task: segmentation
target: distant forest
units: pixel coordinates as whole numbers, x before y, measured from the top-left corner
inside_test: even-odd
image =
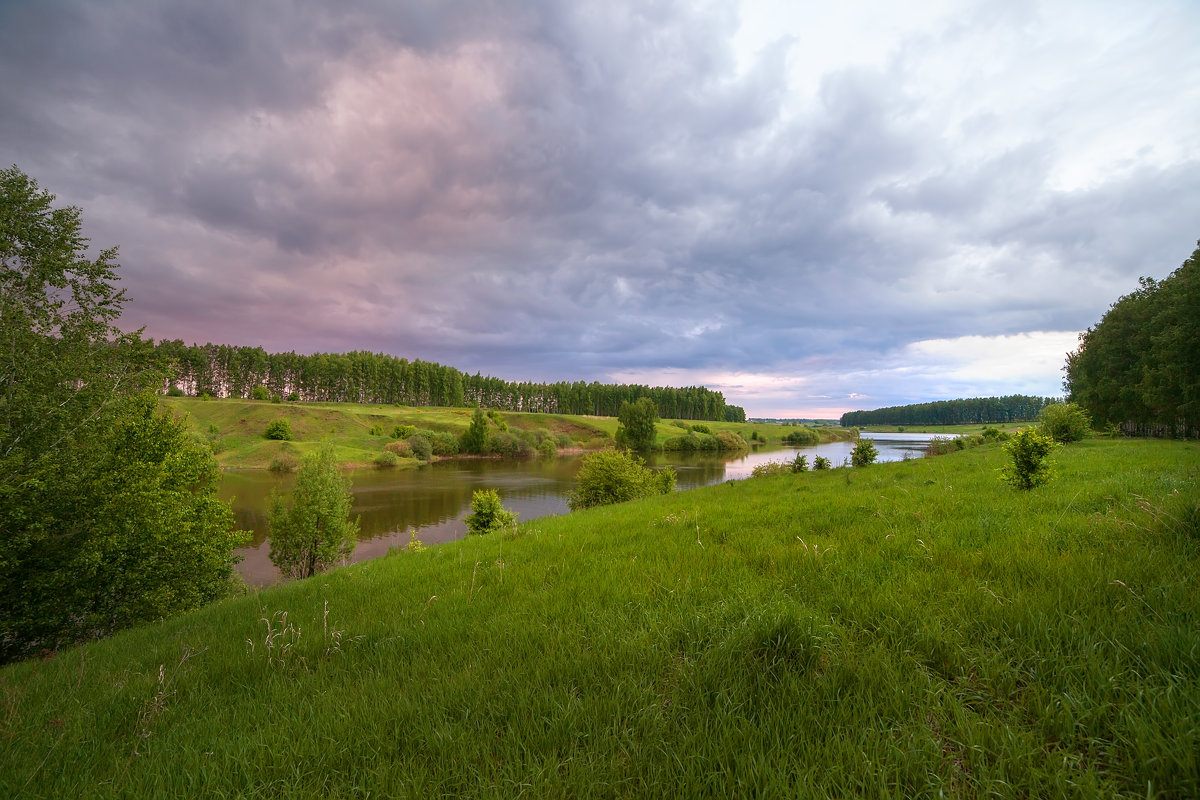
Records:
[[[1131,434],[1192,437],[1200,436],[1200,241],[1195,251],[1179,268],[1161,282],[1142,277],[1139,289],[1115,302],[1098,324],[1081,335],[1079,348],[1067,357],[1066,384],[1072,400],[1087,409],[1095,424],[1113,423]]]
[[[995,424],[1034,420],[1046,405],[1059,401],[1055,398],[1012,395],[1011,396],[963,399],[890,407],[866,411],[860,410],[843,414],[840,421],[843,426],[888,425],[928,425]]]
[[[187,394],[248,398],[256,387],[263,386],[276,397],[307,401],[376,403],[418,406],[479,407],[510,411],[617,416],[622,404],[646,397],[653,399],[661,417],[671,419],[745,422],[744,409],[726,403],[722,394],[703,387],[677,388],[591,382],[513,382],[478,374],[471,375],[441,364],[361,351],[338,354],[268,353],[260,347],[217,345],[186,345],[180,340],[165,340],[154,345],[157,356],[170,365],[171,375],[164,390],[172,387]]]

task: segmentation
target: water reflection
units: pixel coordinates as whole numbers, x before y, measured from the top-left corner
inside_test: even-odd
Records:
[[[521,521],[568,512],[567,499],[580,464],[580,457],[524,461],[458,460],[437,463],[412,470],[356,470],[352,474],[355,513],[360,517],[360,539],[351,560],[356,562],[385,555],[390,548],[408,545],[410,529],[416,529],[422,542],[432,546],[466,536],[465,522],[473,490],[495,488],[507,507],[517,512]],[[238,570],[251,585],[268,585],[280,577],[270,560],[267,539],[267,511],[271,491],[290,492],[295,477],[254,470],[224,472],[219,492],[223,499],[232,499],[238,527],[254,532],[251,545],[239,551],[245,557]],[[791,461],[798,452],[808,454],[810,467],[815,456],[824,456],[837,468],[849,459],[853,443],[837,442],[810,447],[765,449],[728,458],[710,454],[662,454],[647,459],[652,467],[673,466],[678,472],[678,489],[683,490],[749,477],[754,467],[761,463]],[[882,462],[921,456],[932,434],[863,434],[875,441]]]

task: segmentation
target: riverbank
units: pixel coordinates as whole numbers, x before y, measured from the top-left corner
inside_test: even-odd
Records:
[[[1039,796],[1052,792],[1105,797],[1194,796],[1200,792],[1200,675],[1199,671],[1200,445],[1182,442],[1089,440],[1057,451],[1055,482],[1035,492],[1014,492],[996,477],[1005,456],[997,445],[891,464],[748,480],[525,523],[505,536],[473,537],[417,552],[408,551],[226,602],[53,657],[0,670],[6,710],[0,721],[0,796],[477,796],[524,792],[532,796],[658,796],[692,792],[768,796]]]
[[[468,429],[473,409],[434,407],[423,408],[345,403],[278,403],[240,399],[205,399],[186,397],[166,397],[161,400],[165,407],[187,419],[190,429],[210,443],[221,467],[266,470],[277,458],[296,460],[324,440],[332,442],[338,462],[349,468],[373,465],[388,443],[395,441],[398,425],[457,437]],[[553,439],[563,455],[599,449],[613,444],[618,424],[616,418],[576,415],[499,412],[489,417],[490,432]],[[702,425],[713,432],[732,431],[751,444],[760,440],[777,444],[792,428],[784,425],[663,420],[657,425],[656,439],[659,444],[684,432],[681,426]],[[293,436],[290,440],[274,440],[264,437],[268,425],[277,420],[286,420]],[[841,440],[855,435],[852,429],[815,429],[821,441]],[[393,468],[413,468],[423,463],[414,458],[400,458]]]

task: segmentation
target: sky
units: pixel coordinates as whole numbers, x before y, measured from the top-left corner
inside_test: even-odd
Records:
[[[1065,353],[1141,275],[1163,278],[1190,256],[1200,232],[1200,5],[1191,0],[857,2],[610,0],[254,0],[0,0],[0,164],[16,164],[65,204],[78,205],[95,247],[119,245],[126,328],[160,339],[247,345],[300,353],[366,350],[433,361],[512,380],[573,380],[709,386],[754,417],[836,417],[844,411],[953,398],[1010,394],[1061,395]]]

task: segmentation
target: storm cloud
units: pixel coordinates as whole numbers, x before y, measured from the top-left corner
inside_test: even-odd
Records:
[[[17,164],[65,202],[82,206],[88,234],[97,245],[120,244],[127,326],[151,336],[309,352],[366,349],[437,361],[514,380],[608,380],[710,385],[755,416],[835,416],[844,410],[963,396],[1060,393],[1063,354],[1140,275],[1165,276],[1193,250],[1200,224],[1200,10],[1186,2],[939,3],[901,10],[888,3],[574,2],[72,2],[49,1],[0,5],[0,162]]]

